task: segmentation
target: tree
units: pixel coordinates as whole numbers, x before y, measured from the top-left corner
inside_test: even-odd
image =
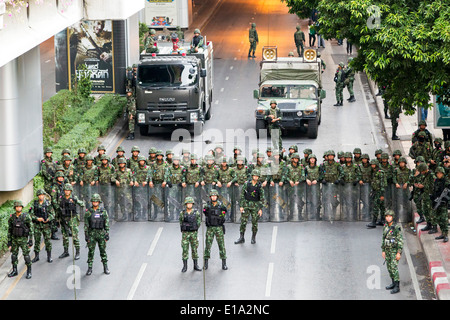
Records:
[[[385,97],[389,104],[401,107],[408,114],[413,114],[417,106],[430,107],[430,95],[439,95],[443,103],[450,105],[450,2],[446,0],[427,0],[423,1],[407,0],[385,0],[381,1],[359,0],[281,0],[290,8],[290,12],[295,13],[301,18],[307,18],[311,14],[303,8],[316,8],[319,12],[319,23],[318,32],[326,38],[332,38],[347,39],[358,47],[358,55],[352,62],[352,66],[359,71],[364,71],[372,79],[382,86],[386,86]]]

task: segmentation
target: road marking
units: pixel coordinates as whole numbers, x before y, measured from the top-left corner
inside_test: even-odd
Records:
[[[147,255],[150,256],[152,255],[158,241],[163,230],[163,227],[159,227],[155,236],[148,251]]]
[[[216,100],[215,103],[217,106],[219,104],[219,100]]]
[[[410,254],[406,240],[405,234],[401,225],[400,226],[401,230],[404,241],[403,251],[405,252],[405,255],[409,269],[413,285],[417,300],[423,300],[418,282],[416,273],[415,272]]]
[[[139,284],[147,266],[147,263],[143,263],[141,266],[141,267],[130,291],[127,297],[127,300],[132,300],[134,296],[136,290]]]
[[[225,79],[227,82],[229,79],[228,75]]]
[[[379,146],[379,143],[375,128],[373,121],[372,116],[370,113],[370,112],[364,89],[359,73],[357,79],[358,79],[358,83],[362,91],[362,95],[364,103],[368,116],[372,132],[372,134],[374,138],[376,146]]]
[[[272,238],[271,247],[270,253],[273,254],[275,253],[276,242],[277,234],[277,228],[279,227],[275,226],[273,228]]]
[[[270,262],[272,263],[269,263],[268,273],[267,277],[266,286],[266,290],[265,295],[266,297],[270,297],[271,292],[271,288],[273,273],[274,263]]]
[[[230,70],[233,70],[234,68],[234,66],[230,66]]]
[[[224,88],[222,88],[221,87],[220,92],[224,92]]]

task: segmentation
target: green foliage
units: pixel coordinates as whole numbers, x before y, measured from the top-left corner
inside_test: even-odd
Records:
[[[7,245],[8,229],[8,220],[10,216],[10,215],[14,213],[13,205],[14,201],[13,200],[9,200],[0,206],[0,253],[5,253],[8,249]]]
[[[82,64],[77,66],[77,70],[78,78],[74,74],[72,81],[72,89],[78,97],[82,100],[86,100],[92,103],[94,99],[91,95],[92,88],[91,73],[87,68],[86,64]]]
[[[145,35],[149,29],[149,28],[145,23],[139,22],[139,39],[140,47],[140,51],[141,53],[144,47],[143,44],[143,42]]]

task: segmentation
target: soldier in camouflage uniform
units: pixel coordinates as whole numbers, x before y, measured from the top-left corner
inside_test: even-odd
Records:
[[[345,75],[346,75],[345,79],[344,84],[347,88],[350,95],[349,99],[346,100],[350,102],[355,102],[356,100],[354,96],[353,84],[355,79],[355,71],[353,67],[351,66],[351,62],[353,59],[354,58],[349,58],[348,61],[349,64],[348,65],[345,69]]]
[[[44,189],[38,189],[36,193],[38,199],[34,200],[29,212],[31,216],[34,228],[34,244],[35,242],[34,250],[35,256],[32,262],[34,263],[39,261],[40,246],[41,240],[41,236],[43,236],[46,250],[47,254],[47,262],[51,263],[53,261],[51,255],[52,248],[51,237],[52,232],[51,227],[52,222],[55,218],[55,215],[53,207],[50,201],[46,197],[47,195]]]
[[[152,187],[156,185],[161,185],[163,189],[164,188],[165,188],[167,181],[167,166],[165,162],[164,161],[164,155],[162,151],[163,150],[156,150],[156,161],[150,166],[151,170],[151,178],[150,187]]]
[[[26,278],[29,279],[32,277],[31,270],[32,262],[30,256],[30,249],[33,245],[33,235],[34,230],[31,215],[22,212],[24,205],[23,207],[22,201],[14,201],[14,205],[15,213],[11,215],[8,220],[8,224],[7,245],[11,253],[12,270],[8,275],[8,277],[13,277],[18,275],[17,269],[19,249],[21,249],[24,257],[25,263],[27,267],[27,273]]]
[[[112,159],[111,164],[117,169],[119,167],[118,164],[118,160],[122,158],[126,160],[128,159],[125,156],[125,151],[123,147],[122,146],[118,146],[116,150],[116,156]]]
[[[360,148],[354,148],[353,153],[353,163],[358,164],[356,165],[360,165],[362,163],[361,154],[362,153]]]
[[[226,158],[225,155],[222,159],[221,163],[217,171],[218,172],[217,177],[217,187],[221,188],[222,186],[226,186],[227,188],[231,187],[231,185],[235,175],[234,169],[229,166]]]
[[[191,248],[191,255],[193,260],[194,266],[194,270],[201,271],[201,269],[198,265],[198,247],[199,243],[198,238],[198,230],[201,225],[201,216],[198,210],[194,209],[194,199],[191,197],[186,197],[184,202],[185,204],[185,209],[181,211],[179,217],[180,227],[182,235],[181,245],[182,249],[182,255],[183,265],[182,272],[187,272],[187,260],[189,256],[189,245]]]
[[[134,140],[135,136],[135,125],[136,119],[135,121],[136,113],[136,102],[131,90],[127,90],[127,99],[126,110],[123,112],[127,114],[128,124],[129,134],[126,139],[129,140]]]
[[[418,128],[412,135],[411,140],[413,144],[419,140],[418,138],[418,134],[421,132],[424,132],[425,134],[425,141],[429,143],[431,146],[433,143],[433,137],[431,133],[427,128],[426,130],[427,124],[425,120],[421,120],[418,124],[419,127]]]
[[[187,168],[191,163],[191,154],[189,150],[187,149],[183,149],[182,151],[180,163],[183,167]]]
[[[401,188],[405,190],[410,187],[410,183],[411,171],[407,166],[406,158],[402,157],[399,160],[399,166],[393,169],[392,181],[396,188],[399,189]]]
[[[271,138],[273,149],[282,152],[283,148],[282,143],[282,134],[281,130],[280,125],[282,118],[281,110],[277,106],[276,100],[270,100],[270,108],[266,111],[265,118],[268,124],[268,128],[270,131]]]
[[[303,31],[301,31],[301,28],[298,24],[296,27],[296,31],[294,34],[294,40],[297,51],[299,57],[303,57],[304,52],[305,40],[305,35]]]
[[[360,180],[361,182],[361,171],[359,166],[352,161],[352,155],[350,152],[346,152],[345,155],[346,162],[344,166],[342,167],[343,175],[342,184],[347,183],[352,183],[354,187],[355,186],[357,185]]]
[[[94,165],[94,159],[91,155],[87,155],[86,158],[86,164],[85,168],[81,171],[78,177],[78,181],[80,185],[80,186],[89,185],[93,186],[97,184],[98,178],[98,170],[96,165]]]
[[[76,175],[77,173],[73,164],[72,165],[72,160],[70,156],[66,155],[64,155],[61,160],[62,164],[62,169],[64,173],[65,179],[67,181],[73,185],[75,184],[78,178]]]
[[[84,170],[86,163],[86,156],[87,152],[85,148],[79,148],[78,153],[78,157],[73,160],[74,173],[75,177],[76,177]],[[74,181],[76,181],[76,178],[75,179]]]
[[[259,181],[260,175],[260,171],[256,169],[251,172],[252,179],[244,183],[241,193],[240,198],[240,210],[242,214],[241,219],[240,231],[240,235],[239,239],[235,241],[235,244],[245,243],[244,235],[249,217],[250,215],[252,219],[252,238],[251,242],[252,244],[256,243],[256,236],[258,229],[258,220],[262,215],[262,207],[267,206],[266,202],[265,193],[261,183]]]
[[[106,153],[106,149],[103,145],[99,145],[97,149],[98,154],[96,155],[94,159],[94,163],[96,166],[100,166],[101,164],[101,156]]]
[[[64,194],[60,195],[58,200],[59,208],[56,217],[60,221],[63,238],[63,244],[64,252],[58,258],[64,258],[69,256],[68,250],[69,244],[69,236],[72,235],[73,245],[76,250],[76,253],[74,259],[77,260],[79,259],[80,251],[80,244],[78,235],[79,229],[78,229],[80,220],[79,215],[76,210],[76,206],[84,207],[84,203],[77,198],[78,197],[72,195],[73,188],[71,184],[66,183],[64,186]]]
[[[434,177],[433,173],[429,169],[427,163],[420,163],[417,167],[417,169],[420,173],[414,181],[414,187],[416,187],[418,191],[418,195],[416,205],[421,207],[422,212],[427,225],[420,230],[424,231],[430,231],[434,225],[434,216],[432,210],[432,202],[430,198],[433,195]]]
[[[385,214],[386,220],[386,224],[384,225],[381,246],[383,259],[386,261],[389,274],[392,280],[392,283],[386,287],[386,290],[391,290],[391,295],[400,292],[399,281],[398,264],[401,257],[402,252],[403,248],[403,239],[401,227],[394,222],[394,210],[388,210]]]
[[[213,186],[217,184],[218,178],[218,168],[214,163],[214,157],[211,155],[206,155],[205,157],[206,163],[202,168],[202,178],[201,184],[202,186],[209,185]]]
[[[227,271],[226,259],[227,259],[224,239],[225,229],[225,218],[227,210],[226,206],[218,200],[219,195],[218,190],[212,189],[209,194],[210,199],[204,207],[203,210],[206,219],[205,221],[207,229],[206,232],[205,244],[204,257],[204,269],[206,270],[208,267],[208,261],[210,258],[210,254],[212,243],[215,237],[218,244],[219,250],[220,259],[222,260],[222,269]]]
[[[384,220],[385,206],[385,201],[384,197],[385,191],[387,184],[386,176],[383,170],[380,169],[378,160],[372,159],[370,162],[373,172],[371,180],[371,186],[372,190],[371,193],[371,197],[373,202],[372,213],[372,220],[368,225],[367,223],[367,228],[376,228],[377,224],[382,222],[376,223],[379,216],[381,222]]]
[[[252,22],[251,27],[249,30],[249,36],[250,48],[248,54],[249,59],[251,57],[255,58],[256,57],[255,54],[256,48],[259,41],[258,34],[256,28],[256,24]]]
[[[334,81],[336,83],[335,88],[336,100],[337,100],[336,104],[333,105],[336,106],[343,106],[343,94],[345,75],[344,66],[345,66],[343,62],[340,62],[338,66],[337,70],[335,74]]]
[[[99,194],[93,194],[90,201],[92,205],[90,209],[85,212],[84,219],[84,230],[85,238],[88,248],[88,269],[86,273],[88,276],[92,274],[92,267],[94,258],[95,248],[98,243],[101,260],[103,264],[105,274],[110,274],[107,264],[106,243],[109,239],[109,219],[107,211],[102,207],[100,207],[101,199]]]
[[[133,146],[131,150],[132,156],[128,159],[127,160],[127,168],[129,168],[133,171],[131,172],[135,172],[135,171],[139,165],[140,153],[140,148],[137,146]],[[145,158],[144,159],[145,161]]]
[[[174,152],[171,150],[166,150],[165,156],[166,156],[165,160],[166,164],[171,165],[173,160]]]
[[[51,187],[53,183],[54,177],[56,170],[56,163],[53,161],[52,156],[53,152],[51,148],[49,147],[48,147],[44,149],[44,158],[41,162],[40,173],[44,180],[44,189],[49,195],[51,192]]]
[[[144,39],[144,49],[145,53],[158,53],[159,51],[158,47],[157,46],[156,36],[156,32],[154,29],[150,29],[146,35]]]
[[[293,153],[291,156],[291,160],[290,164],[288,164],[286,168],[284,181],[290,182],[289,183],[292,188],[293,187],[301,182],[305,181],[306,179],[304,168],[300,163],[300,157],[298,153]]]
[[[236,159],[236,165],[234,169],[235,170],[235,174],[233,179],[232,182],[235,186],[243,185],[249,178],[249,170],[247,165],[245,165],[245,160],[244,156],[240,155],[238,155]]]
[[[399,160],[401,156],[402,158],[402,154],[400,150],[397,149],[393,151],[393,160],[392,164],[393,170],[399,166]]]
[[[129,205],[132,204],[132,195],[130,187],[134,185],[135,181],[131,169],[126,167],[126,159],[123,157],[118,159],[118,167],[115,172],[114,176],[112,177],[112,181],[116,186],[117,203],[116,204],[116,220],[121,221],[125,221],[128,219],[128,215]],[[119,212],[123,213],[120,219],[119,217]]]
[[[416,205],[417,211],[419,218],[416,222],[418,224],[424,222],[425,220],[424,214],[422,210],[422,206],[420,204],[421,194],[420,189],[416,187],[416,183],[420,177],[420,170],[419,172],[418,167],[421,163],[425,163],[425,161],[423,157],[422,156],[418,156],[415,160],[415,168],[411,169],[410,184],[412,187],[412,193],[411,195],[413,200]]]
[[[432,148],[430,143],[426,141],[426,134],[423,130],[418,133],[418,137],[416,142],[414,142],[409,151],[409,155],[412,159],[416,159],[416,157],[421,156],[423,156],[427,164],[431,157]]]
[[[173,161],[171,165],[167,167],[167,182],[169,186],[174,185],[182,185],[185,181],[185,171],[184,167],[181,166],[180,161],[180,156],[176,155],[173,156]]]
[[[143,200],[141,197],[147,198],[148,196],[147,192],[145,191],[151,179],[151,174],[150,167],[146,163],[146,158],[143,156],[138,156],[137,166],[134,168],[133,173],[134,187],[139,189],[135,189],[136,192],[134,192],[135,196],[134,203],[133,201],[135,215],[134,219],[137,220],[144,218],[145,213],[147,210],[144,205],[140,204],[143,203],[147,204],[147,199]],[[144,190],[144,192],[140,192],[136,190]]]
[[[53,209],[55,213],[55,219],[52,220],[51,225],[51,229],[52,233],[51,238],[53,240],[59,240],[59,239],[56,234],[58,230],[59,225],[59,221],[56,217],[58,216],[59,206],[59,202],[60,196],[64,194],[64,189],[65,183],[67,183],[68,182],[64,175],[62,171],[58,171],[60,172],[56,172],[55,179],[55,181],[52,186],[51,195],[50,193]]]
[[[185,182],[182,187],[186,187],[188,185],[193,185],[196,189],[200,184],[202,180],[202,173],[201,166],[200,166],[196,163],[198,159],[197,155],[193,154],[191,154],[191,161],[189,165],[190,166],[185,167]]]
[[[320,167],[317,162],[317,158],[315,154],[310,154],[308,158],[308,163],[309,164],[304,167],[304,171],[307,185],[309,186],[318,184],[322,179],[322,173]]]
[[[312,150],[308,148],[306,149],[304,149],[303,152],[304,157],[302,158],[300,163],[305,167],[309,164],[309,157],[312,153]]]
[[[444,157],[445,151],[442,147],[443,142],[442,138],[438,137],[434,140],[434,147],[431,152],[431,156],[429,162],[429,166],[430,170],[434,171],[438,166],[442,166],[443,159]]]
[[[286,164],[284,160],[281,159],[280,153],[278,150],[274,150],[276,151],[273,151],[272,160],[268,166],[267,165],[268,171],[268,173],[267,180],[270,185],[270,186],[274,186],[275,183],[279,184],[279,186],[283,186],[285,177]]]
[[[326,161],[320,165],[321,175],[322,179],[321,183],[332,183],[339,184],[343,177],[343,172],[342,168],[340,164],[334,160],[335,156],[335,152],[332,150],[330,150],[326,153],[328,153],[327,157],[327,161]]]
[[[433,199],[433,215],[435,219],[434,222],[440,227],[441,231],[441,235],[434,238],[437,240],[443,240],[443,242],[448,242],[448,198],[443,198],[441,202],[435,210],[434,207],[437,203],[436,201],[442,194],[445,188],[449,188],[449,182],[448,177],[445,176],[445,170],[441,167],[437,167],[435,172],[436,178],[434,184],[432,199]],[[435,226],[434,231],[435,229],[437,233],[437,228]],[[431,233],[431,230],[428,232]]]
[[[365,183],[369,183],[371,182],[372,172],[372,168],[370,164],[370,158],[368,154],[362,154],[361,157],[361,162],[359,166],[361,175],[360,178],[361,178],[359,182],[361,186],[365,184]]]

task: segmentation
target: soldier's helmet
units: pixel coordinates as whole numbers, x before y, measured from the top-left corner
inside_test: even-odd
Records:
[[[402,162],[408,163],[407,162],[407,161],[405,157],[400,157],[399,159],[399,163]]]
[[[294,158],[300,159],[300,157],[298,153],[296,152],[291,155],[291,159]]]
[[[158,149],[156,153],[156,156],[163,156],[164,158],[164,154],[162,150]]]
[[[142,161],[146,161],[146,158],[145,157],[141,155],[142,156],[138,156],[138,162]]]
[[[424,131],[420,131],[418,134],[418,137],[426,137],[426,133]]]
[[[87,154],[85,160],[88,161],[93,161],[94,159],[92,155],[88,154],[88,156]]]
[[[102,202],[101,199],[100,195],[96,193],[92,195],[91,198],[91,202]]]
[[[155,147],[152,147],[150,148],[148,153],[151,154],[156,154],[157,150]]]
[[[195,203],[193,197],[186,197],[184,203],[186,204],[191,203]]]
[[[394,150],[393,154],[394,156],[397,155],[401,156],[402,154],[400,150],[396,149],[397,150]]]
[[[209,194],[210,198],[212,196],[219,196],[219,194],[217,190],[215,189],[211,189],[210,193]]]
[[[119,164],[126,163],[126,159],[124,157],[120,157],[117,162]]]
[[[84,153],[85,155],[87,153],[85,148],[79,148],[78,150],[78,154]]]
[[[417,168],[420,172],[424,172],[425,171],[428,169],[428,165],[425,163],[420,163]]]
[[[296,27],[297,30],[300,30],[301,28],[298,24]]]
[[[277,105],[277,101],[275,100],[271,100],[270,103],[270,105],[274,104]]]
[[[65,184],[63,189],[66,190],[74,191],[73,190],[73,188],[71,184],[69,183],[67,183]]]
[[[445,174],[445,169],[442,167],[440,166],[435,169],[435,173],[439,173],[438,172]]]
[[[252,176],[256,176],[260,177],[260,171],[256,169],[252,170],[251,174]]]
[[[345,152],[344,155],[345,158],[352,158],[352,153],[350,152]]]
[[[14,207],[15,209],[18,205],[19,206],[23,207],[23,204],[21,200],[17,200],[15,201],[14,202]]]
[[[390,209],[385,212],[385,216],[386,216],[388,215],[393,217],[394,218],[395,218],[395,214],[394,210]]]
[[[328,156],[329,155],[335,156],[335,151],[333,150],[329,150],[328,152]]]
[[[97,149],[97,151],[103,150],[106,151],[106,149],[104,145],[99,145]]]
[[[346,65],[342,62],[340,62],[339,65],[340,67],[344,67]]]
[[[252,27],[256,27],[256,23],[252,23],[251,25]]]
[[[353,150],[353,154],[361,154],[361,149],[360,148],[356,148]]]
[[[66,154],[64,153],[68,153],[70,156],[71,152],[69,149],[63,149],[61,153],[61,155]]]
[[[172,154],[173,156],[174,152],[172,150],[168,149],[168,151],[167,149],[165,153],[166,155],[166,156],[170,154]]]
[[[382,149],[377,149],[375,152],[375,156],[378,154],[382,154],[383,153]]]
[[[377,165],[378,166],[379,165],[379,161],[376,159],[372,159],[371,161],[370,159],[370,164],[373,165]]]
[[[201,33],[199,29],[198,28],[194,30],[194,34],[200,34]]]
[[[177,161],[175,160],[179,161],[180,160],[180,156],[175,154],[172,159],[172,161]]]
[[[443,139],[439,137],[436,137],[434,141],[434,142],[442,145],[443,141]]]
[[[62,177],[64,177],[64,173],[61,171],[57,171],[55,174],[55,178]]]
[[[222,157],[221,158],[221,164],[225,164],[223,163],[228,164],[227,158],[228,157],[224,156]]]
[[[101,154],[100,160],[108,160],[109,162],[109,158],[108,155],[104,154],[102,156]]]
[[[121,146],[119,146],[118,148],[117,146],[116,153],[119,152],[125,152],[124,148]]]
[[[136,152],[134,151],[140,152],[140,150],[139,146],[133,146],[131,150],[131,152]]]
[[[44,150],[44,154],[47,153],[53,153],[52,148],[50,147],[46,147]]]
[[[61,160],[64,161],[72,161],[71,157],[68,155],[64,155]]]
[[[388,153],[385,152],[381,154],[381,159],[389,159],[389,157]]]
[[[38,196],[44,194],[45,196],[46,193],[44,189],[41,188],[37,190],[36,195]]]
[[[150,29],[149,31],[150,35],[155,35],[156,34],[156,30],[154,29]]]
[[[370,159],[369,155],[366,153],[361,155],[361,159]]]
[[[311,155],[312,153],[312,149],[306,148],[308,149],[304,149],[303,152],[305,154]]]
[[[427,124],[425,120],[420,120],[422,121],[419,121],[418,125],[421,126],[422,125],[427,126]]]
[[[195,154],[191,154],[190,159],[191,160],[198,160],[198,156]]]
[[[245,157],[243,155],[239,155],[236,157],[236,161],[245,161]]]
[[[415,163],[421,162],[425,162],[425,160],[423,156],[418,156],[417,158],[416,156]]]
[[[296,153],[298,150],[298,146],[296,145],[292,145],[288,148],[291,149],[293,149]]]

